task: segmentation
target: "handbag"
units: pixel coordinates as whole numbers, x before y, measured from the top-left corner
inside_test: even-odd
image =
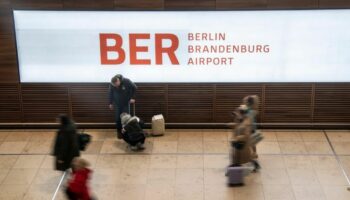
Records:
[[[79,146],[79,150],[83,151],[85,150],[88,143],[90,143],[91,139],[92,136],[86,133],[82,133],[78,134],[79,138],[78,136],[79,139],[78,140]]]

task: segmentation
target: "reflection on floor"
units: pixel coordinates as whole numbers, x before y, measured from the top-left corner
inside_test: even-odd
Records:
[[[173,130],[167,132],[165,136],[148,138],[145,151],[141,153],[136,153],[129,151],[124,142],[117,140],[113,130],[86,130],[94,139],[82,156],[91,162],[94,173],[91,183],[92,192],[100,199],[136,200],[249,200],[350,200],[350,191],[346,190],[348,183],[336,158],[340,159],[342,168],[350,175],[350,131],[268,130],[262,131],[266,139],[258,145],[259,159],[263,169],[259,172],[248,176],[244,187],[230,188],[226,186],[225,168],[228,164],[228,143],[230,136],[230,130]],[[55,134],[55,130],[0,130],[0,199],[34,199],[51,199],[62,177],[62,173],[53,170],[53,161],[50,155],[52,142]],[[65,199],[61,188],[55,199]],[[332,153],[331,143],[336,154]]]

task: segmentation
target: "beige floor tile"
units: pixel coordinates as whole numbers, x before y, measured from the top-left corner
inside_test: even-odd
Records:
[[[339,130],[341,131],[326,131],[326,133],[329,138],[331,142],[350,142],[350,132],[348,131],[343,131]]]
[[[288,169],[289,178],[291,182],[291,184],[296,185],[315,185],[320,184],[318,180],[317,176],[313,169]]]
[[[309,154],[331,154],[333,153],[329,144],[327,143],[329,142],[304,142],[306,149]]]
[[[177,143],[179,142],[173,141],[154,141],[153,144],[153,149],[152,153],[176,153],[177,151]]]
[[[350,173],[350,156],[340,156],[339,158],[344,169],[348,175],[349,177]]]
[[[261,172],[259,173],[252,173],[247,176],[244,178],[244,182],[246,186],[257,185],[261,185],[262,183]]]
[[[337,161],[334,156],[310,156],[311,162],[312,160],[313,168],[316,169],[339,169],[339,166]]]
[[[42,140],[50,141],[54,141],[56,134],[56,130],[51,130],[53,131],[44,131],[32,132],[31,134],[31,138],[30,136],[29,141],[37,141],[35,140],[44,141]]]
[[[263,185],[265,200],[292,200],[296,199],[294,197],[293,190],[291,186],[292,185],[286,184],[288,185]]]
[[[0,131],[0,141],[2,141],[6,139],[6,138],[10,133],[11,132],[5,131]]]
[[[146,185],[145,200],[174,200],[175,194],[175,190],[174,185],[166,184],[148,184]]]
[[[41,165],[43,161],[45,156],[43,155],[20,155],[17,160],[13,168],[40,168]]]
[[[324,170],[315,170],[316,173],[320,183],[323,185],[329,185],[336,186],[334,185],[342,186],[340,185],[344,186],[347,185],[347,182],[344,176],[344,175],[340,169],[328,169]]]
[[[327,142],[327,138],[325,137],[325,133],[322,131],[304,131],[300,133],[304,142]]]
[[[264,141],[260,142],[257,146],[257,152],[260,154],[280,154],[281,152],[280,146],[279,146],[278,142],[271,142],[267,141]]]
[[[341,155],[350,155],[350,142],[332,142],[332,144],[336,153],[336,154]]]
[[[233,200],[234,198],[234,192],[232,187],[227,187],[224,185],[220,184],[218,185],[204,185],[204,200]]]
[[[145,198],[146,186],[146,185],[139,184],[135,184],[133,185],[117,185],[117,191],[115,195],[115,199],[120,200],[142,200]]]
[[[56,186],[59,184],[61,177],[62,179],[63,173],[59,171],[54,171],[51,169],[39,169],[36,175],[32,184],[39,184],[56,185]]]
[[[124,158],[123,168],[148,168],[150,167],[151,157],[150,155],[126,155]],[[159,161],[156,159],[155,159],[156,161],[153,162]]]
[[[176,185],[175,188],[175,199],[178,200],[203,200],[204,196],[204,192],[203,185],[199,185],[196,184],[192,185]]]
[[[116,131],[112,130],[114,131],[108,131],[105,133],[105,137],[104,141],[114,141],[119,140],[117,141],[122,141],[121,139],[117,139],[117,135]]]
[[[204,168],[225,168],[230,164],[229,157],[228,155],[204,155]]]
[[[50,155],[46,155],[44,158],[44,159],[40,167],[41,168],[50,169],[54,169],[55,165],[54,166],[55,161],[55,157],[54,157]]]
[[[88,161],[89,164],[89,168],[93,169],[95,168],[98,156],[99,155],[84,154],[80,156],[82,158]]]
[[[292,169],[313,169],[313,165],[311,159],[312,158],[308,156],[298,155],[286,155],[288,156],[283,156],[285,163],[287,168]]]
[[[86,154],[99,154],[102,148],[103,142],[104,141],[91,141],[87,146],[85,150],[86,151],[81,151],[81,153]]]
[[[8,174],[10,170],[11,169],[0,169],[0,184],[1,184]]]
[[[125,153],[127,149],[127,147],[126,143],[120,140],[116,141],[114,140],[105,140],[102,145],[102,147],[100,153]]]
[[[207,154],[214,153],[228,153],[229,151],[228,146],[228,142],[207,142],[205,141],[203,145],[204,145],[204,149],[203,147],[204,153],[209,153]]]
[[[3,184],[10,185],[16,185],[20,184],[27,185],[31,184],[31,183],[36,175],[38,169],[12,169],[8,174],[5,179],[4,178]]]
[[[91,137],[92,135],[92,141],[103,141],[105,138],[106,140],[107,132],[102,129],[86,129],[84,132],[90,135]]]
[[[204,141],[218,141],[227,142],[228,140],[227,136],[227,132],[219,132],[215,131],[217,132],[203,132],[203,137]]]
[[[27,143],[28,142],[3,142],[0,146],[0,154],[20,154],[23,150]]]
[[[117,192],[118,192],[121,186],[116,187],[116,185],[97,184],[95,184],[90,187],[91,189],[91,194],[97,198],[95,199],[102,200],[108,200],[115,199],[119,200],[119,198],[115,197]]]
[[[176,169],[176,183],[177,185],[188,184],[197,184],[202,185],[204,180],[204,178],[203,169]]]
[[[323,189],[326,196],[327,200],[349,200],[350,198],[350,193],[345,186],[323,186]]]
[[[289,142],[299,142],[303,141],[301,136],[300,132],[296,131],[276,131],[277,140],[280,142],[284,142],[282,141]]]
[[[39,184],[41,185],[35,184],[30,186],[26,194],[25,195],[24,200],[47,200],[52,198],[57,186],[58,185]]]
[[[151,138],[155,141],[178,141],[179,135],[178,137],[178,132],[169,131],[165,131],[167,132],[162,136],[154,137]]]
[[[225,186],[227,182],[227,178],[225,175],[226,169],[223,169],[213,168],[211,169],[204,169],[204,184],[207,185],[222,185],[222,187],[226,187]]]
[[[264,194],[263,189],[261,185],[250,185],[252,186],[247,186],[234,188],[234,200],[264,200]]]
[[[179,141],[203,141],[203,133],[200,131],[194,132],[184,131],[186,132],[181,132],[177,133],[179,134]]]
[[[204,160],[202,155],[178,155],[177,158],[177,168],[198,168],[202,169],[203,167]]]
[[[262,183],[268,185],[274,184],[279,185],[283,185],[290,184],[289,178],[286,169],[262,169],[261,171],[261,175]]]
[[[10,132],[12,133],[8,134],[4,141],[7,142],[21,142],[25,141],[24,142],[28,141],[32,134],[31,132]]]
[[[264,141],[268,141],[277,142],[277,138],[276,133],[275,131],[266,131],[262,130],[261,132],[264,137]]]
[[[103,168],[97,168],[99,169],[95,169],[92,175],[92,184],[95,185],[115,185],[120,183],[121,179],[121,169],[115,168],[117,169]]]
[[[307,154],[306,148],[303,142],[279,142],[280,147],[283,154]]]
[[[176,155],[152,155],[151,157],[150,164],[150,168],[176,168],[177,159]]]
[[[179,141],[178,144],[178,153],[203,153],[203,142],[201,141]]]
[[[122,168],[124,163],[124,155],[99,155],[96,162],[96,168]]]
[[[283,157],[279,155],[259,155],[259,159],[258,159],[260,164],[263,169],[282,169],[286,167],[285,164]]]
[[[18,156],[16,155],[0,155],[0,169],[11,169],[14,165],[16,162],[18,158]]]
[[[150,184],[175,184],[176,176],[176,169],[149,169],[148,174],[148,178],[147,183]]]
[[[0,199],[3,200],[22,200],[24,197],[29,187],[29,185],[6,185],[2,184],[1,186],[0,184]]]
[[[120,183],[123,184],[145,184],[147,183],[148,173],[148,169],[142,168],[123,168],[121,171],[120,179]]]
[[[53,152],[53,145],[51,140],[32,140],[34,141],[29,141],[23,150],[22,154],[49,154],[52,150]]]
[[[296,200],[326,200],[323,190],[320,185],[314,185],[308,184],[310,185],[296,185],[292,186]]]

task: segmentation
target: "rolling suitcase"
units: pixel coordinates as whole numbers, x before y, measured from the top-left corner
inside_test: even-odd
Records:
[[[228,177],[227,182],[228,186],[243,186],[244,184],[245,167],[237,166],[232,166],[227,168],[226,176]]]
[[[158,115],[156,115],[152,117],[152,135],[155,136],[160,136],[164,135],[165,131],[165,122],[164,118],[162,114]]]

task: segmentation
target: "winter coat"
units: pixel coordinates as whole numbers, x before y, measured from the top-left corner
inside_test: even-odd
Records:
[[[137,89],[137,86],[130,80],[126,78],[122,78],[121,83],[119,87],[114,86],[112,82],[109,86],[109,103],[112,104],[120,106],[127,106],[130,100],[131,99],[135,98],[135,94]]]
[[[128,139],[126,140],[133,141],[137,141],[141,140],[146,137],[145,136],[139,122],[139,119],[136,117],[131,117],[126,123],[124,126],[125,133],[124,133]]]
[[[68,190],[73,193],[79,200],[90,200],[91,198],[89,192],[88,185],[87,187],[89,177],[92,172],[91,170],[87,168],[84,168],[79,170],[73,171],[73,172],[71,180],[68,183]]]
[[[250,120],[251,119],[247,118],[235,128],[232,142],[242,142],[244,143],[243,148],[239,149],[232,149],[233,164],[240,164],[238,165],[244,164],[249,162],[253,159],[252,146],[250,141],[251,127]]]
[[[55,165],[56,170],[63,171],[67,170],[71,167],[71,163],[74,157],[76,157],[80,156],[79,146],[78,141],[78,136],[76,132],[75,125],[71,124],[64,127],[61,127],[59,131],[57,132],[54,146],[53,155],[56,158]],[[63,161],[63,163],[60,163],[59,160]]]

